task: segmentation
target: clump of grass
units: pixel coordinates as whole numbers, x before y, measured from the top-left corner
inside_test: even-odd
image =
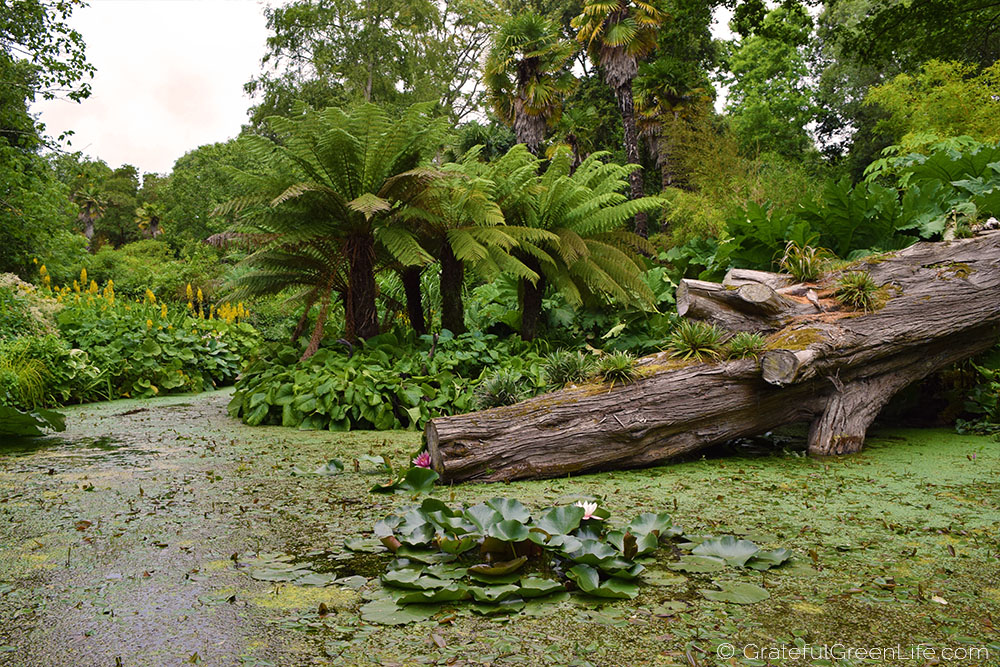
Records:
[[[668,340],[668,345],[672,352],[672,356],[685,360],[696,359],[718,358],[723,352],[727,334],[724,330],[704,322],[693,320],[684,320],[671,334]]]
[[[527,393],[519,373],[510,369],[500,369],[484,377],[477,388],[475,395],[476,404],[478,409],[485,409],[507,405],[511,405],[527,398]]]
[[[747,332],[740,332],[733,335],[727,343],[728,359],[744,359],[748,358],[757,359],[763,353],[767,343],[765,337],[760,334]]]
[[[817,280],[824,271],[828,268],[831,256],[827,250],[806,244],[801,245],[795,241],[789,241],[786,245],[784,253],[779,262],[781,269],[793,276],[797,282],[809,282]]]
[[[834,296],[842,304],[853,309],[868,312],[875,310],[878,306],[880,287],[867,271],[852,271],[844,274],[837,280]]]
[[[545,357],[543,368],[544,377],[550,389],[558,389],[569,383],[583,382],[594,376],[596,369],[596,364],[593,357],[581,351],[559,350]]]
[[[627,352],[619,351],[602,357],[598,365],[598,374],[605,382],[609,382],[613,385],[617,383],[626,384],[633,382],[637,374],[636,369],[636,358]]]

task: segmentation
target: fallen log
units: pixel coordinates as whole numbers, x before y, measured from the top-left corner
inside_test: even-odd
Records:
[[[633,384],[612,386],[595,382],[539,396],[512,406],[431,420],[424,431],[433,466],[445,481],[493,481],[561,476],[599,470],[649,466],[712,444],[794,423],[809,422],[809,451],[818,455],[852,453],[862,448],[866,431],[886,403],[902,388],[936,371],[990,348],[996,341],[1000,324],[1000,232],[989,232],[973,238],[943,243],[922,243],[898,252],[859,261],[811,286],[793,285],[788,277],[752,271],[726,277],[729,285],[688,281],[684,315],[718,323],[721,314],[751,331],[772,332],[762,359],[713,362],[679,361],[665,352],[641,360],[638,379]],[[874,312],[860,313],[844,308],[831,298],[834,281],[846,271],[867,271],[881,288],[883,303]],[[801,296],[813,291],[813,302]]]

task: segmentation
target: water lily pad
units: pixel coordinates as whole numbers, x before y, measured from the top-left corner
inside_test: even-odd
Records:
[[[663,587],[669,586],[682,585],[688,581],[686,577],[661,570],[648,570],[643,572],[641,578],[644,583],[654,586]]]
[[[287,565],[283,567],[277,564],[273,567],[268,567],[251,570],[249,574],[254,579],[262,581],[281,582],[289,582],[313,573],[310,569]]]
[[[341,460],[335,458],[330,460],[313,471],[314,475],[329,476],[339,474],[344,471],[345,466]]]
[[[433,470],[428,468],[414,467],[407,470],[403,477],[384,484],[377,484],[369,490],[374,493],[408,493],[413,494],[430,492],[433,488],[434,484],[439,478],[439,474]]]
[[[378,538],[349,538],[344,541],[345,547],[350,551],[362,553],[381,553],[388,551]]]
[[[492,585],[509,584],[516,583],[522,576],[520,572],[515,572],[502,575],[493,575],[478,573],[480,572],[470,571],[469,575],[471,579],[478,582]]]
[[[629,532],[638,535],[654,534],[658,536],[668,536],[671,528],[673,528],[671,519],[669,515],[665,513],[642,513],[633,519],[626,528]]]
[[[504,520],[501,514],[483,502],[466,509],[464,513],[464,517],[475,526],[481,534],[487,534],[492,526],[497,523]]]
[[[706,540],[692,550],[695,555],[719,557],[726,561],[729,565],[741,567],[745,565],[748,560],[760,551],[757,545],[747,540],[738,539],[730,535]]]
[[[529,521],[531,517],[529,512],[522,503],[515,499],[497,497],[486,501],[486,505],[498,512],[502,516],[503,520],[510,520],[525,523]]]
[[[529,530],[520,520],[503,520],[490,527],[489,532],[490,537],[507,542],[519,542],[528,538]]]
[[[565,535],[577,529],[584,515],[584,508],[574,505],[551,508],[536,519],[533,525],[550,535]]]
[[[477,537],[467,535],[457,539],[440,538],[437,543],[439,548],[443,551],[450,554],[461,554],[473,548],[478,545],[478,541]]]
[[[649,612],[655,616],[662,617],[667,617],[675,615],[675,614],[688,609],[688,604],[682,601],[669,600],[649,609]]]
[[[469,573],[494,576],[499,575],[505,575],[516,571],[522,567],[527,561],[527,557],[523,556],[509,561],[492,564],[481,564],[473,566],[469,568]]]
[[[441,563],[426,567],[424,570],[426,574],[442,579],[460,579],[468,574],[468,568],[460,565]]]
[[[409,592],[401,596],[397,600],[397,604],[422,604],[467,600],[470,596],[469,589],[465,586],[456,582],[449,582],[448,586],[431,590]]]
[[[751,604],[763,601],[770,597],[770,593],[764,589],[753,584],[736,582],[718,582],[717,584],[721,590],[699,589],[700,593],[707,599],[715,601],[729,602],[739,604]]]
[[[720,571],[725,569],[727,565],[723,559],[712,556],[706,556],[689,555],[681,557],[679,561],[668,565],[669,568],[676,571],[681,571],[691,573],[706,573]]]
[[[520,589],[517,585],[502,585],[500,586],[487,586],[485,587],[471,586],[468,589],[473,599],[478,602],[485,602],[495,604],[514,597],[519,593]]]
[[[405,589],[425,591],[444,587],[450,585],[450,581],[441,579],[434,577],[425,575],[423,569],[419,568],[405,568],[407,569],[390,570],[381,576],[381,580],[384,585]]]
[[[759,551],[745,564],[749,567],[758,570],[765,570],[780,566],[791,560],[793,553],[785,548],[779,548],[769,551]]]
[[[403,522],[403,517],[391,514],[376,522],[373,532],[376,538],[380,539],[394,535],[396,528]]]
[[[524,598],[536,598],[548,596],[560,592],[564,592],[565,588],[560,582],[553,580],[535,576],[527,576],[520,579],[520,595]]]
[[[610,561],[619,557],[619,552],[611,546],[601,541],[600,540],[580,540],[580,547],[576,550],[570,553],[564,552],[568,558],[576,562],[595,566],[607,561]]]
[[[525,606],[523,610],[524,615],[531,616],[546,616],[552,613],[554,607],[571,599],[571,596],[564,590],[543,597],[533,598],[525,600]]]
[[[518,613],[525,608],[525,601],[518,599],[509,599],[496,604],[482,603],[473,603],[469,608],[476,614],[487,616],[494,616]]]
[[[456,560],[456,555],[440,551],[428,549],[419,549],[406,546],[401,546],[395,554],[399,557],[406,558],[429,564],[450,562]]]
[[[295,585],[309,587],[322,587],[330,585],[337,579],[337,575],[333,573],[319,574],[321,573],[310,573],[294,580]]]
[[[612,578],[602,583],[597,570],[587,565],[580,564],[573,567],[567,572],[567,576],[575,582],[582,592],[599,597],[618,599],[631,599],[638,595],[638,587],[635,583]]]
[[[402,625],[428,619],[441,610],[439,605],[414,605],[399,606],[392,598],[384,597],[369,602],[360,608],[361,618],[367,622],[385,625]]]

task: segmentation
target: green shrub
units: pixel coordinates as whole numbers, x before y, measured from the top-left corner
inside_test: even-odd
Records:
[[[780,268],[794,277],[797,282],[815,282],[826,269],[831,258],[830,253],[824,249],[805,244],[800,244],[794,240],[788,242],[785,247],[784,254],[779,261]]]
[[[40,335],[54,331],[53,314],[59,307],[55,300],[47,298],[33,286],[21,280],[13,274],[0,274],[0,340],[24,336]]]
[[[523,379],[519,373],[511,369],[502,368],[485,376],[480,383],[475,392],[475,404],[478,409],[484,409],[515,404],[529,396],[524,386]]]
[[[722,354],[728,333],[717,327],[697,320],[683,320],[669,338],[668,345],[672,352],[672,356],[687,360],[691,359],[700,360],[710,358],[717,358]]]

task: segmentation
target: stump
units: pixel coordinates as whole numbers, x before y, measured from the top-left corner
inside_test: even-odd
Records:
[[[662,353],[640,360],[640,376],[633,384],[612,387],[596,382],[539,396],[512,406],[430,420],[424,432],[434,468],[445,481],[492,481],[554,477],[600,470],[650,466],[709,445],[795,423],[810,422],[808,451],[819,456],[853,453],[863,447],[866,431],[886,403],[904,387],[936,371],[986,350],[996,342],[1000,320],[1000,231],[958,241],[917,244],[904,250],[861,260],[813,285],[797,285],[786,275],[733,269],[721,284],[682,280],[677,297],[679,314],[735,330],[768,333],[768,347],[760,360],[682,362]],[[832,285],[846,271],[867,271],[882,290],[882,304],[874,312],[860,313],[843,308],[832,297]]]

